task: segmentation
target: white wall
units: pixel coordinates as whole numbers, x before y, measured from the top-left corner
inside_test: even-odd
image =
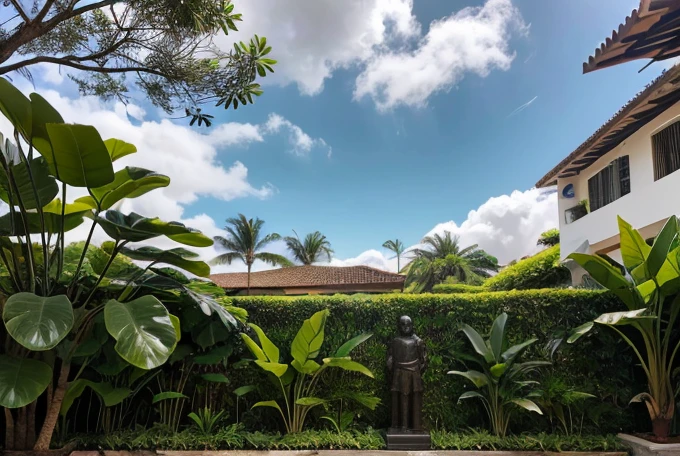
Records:
[[[680,102],[675,105],[642,128],[615,149],[606,154],[577,176],[565,179],[558,179],[558,202],[560,222],[561,246],[561,254],[563,259],[586,241],[591,245],[601,242],[618,234],[617,214],[638,229],[665,219],[671,215],[680,213],[680,170],[654,182],[652,145],[651,136],[672,122],[680,120]],[[570,224],[565,223],[565,210],[576,205],[583,199],[588,199],[588,180],[616,158],[625,155],[629,155],[631,193],[601,208]],[[575,197],[569,199],[562,197],[562,190],[570,183],[574,183]],[[612,241],[608,244],[614,244],[619,241]]]

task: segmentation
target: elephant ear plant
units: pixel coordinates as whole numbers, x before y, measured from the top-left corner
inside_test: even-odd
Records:
[[[132,366],[149,371],[168,361],[180,337],[179,321],[156,296],[171,293],[183,296],[208,314],[216,313],[225,324],[233,324],[233,318],[214,301],[182,288],[167,276],[155,274],[153,265],[164,263],[204,276],[209,275],[209,266],[196,259],[193,252],[179,248],[165,251],[149,247],[125,247],[131,242],[139,242],[163,236],[184,245],[202,247],[212,245],[212,239],[179,223],[144,217],[134,213],[125,215],[111,208],[125,198],[134,198],[169,184],[170,178],[148,170],[130,167],[114,171],[113,161],[137,151],[134,146],[118,139],[103,140],[94,126],[66,124],[60,114],[41,96],[34,93],[27,98],[6,80],[0,77],[0,111],[14,127],[11,138],[0,137],[0,198],[8,207],[8,213],[0,217],[0,309],[2,313],[0,357],[0,404],[4,409],[5,449],[48,450],[68,384],[76,382],[83,370],[71,372],[72,361],[108,341],[114,341],[117,355]],[[86,220],[91,224],[88,237],[78,254],[65,247],[65,234]],[[150,264],[146,269],[136,268],[134,275],[116,276],[114,261],[121,252]],[[96,262],[92,256],[91,238],[98,226],[112,239],[103,244]],[[69,188],[87,196],[67,204],[66,197]]]
[[[541,410],[532,399],[539,396],[540,392],[533,388],[539,383],[526,377],[542,366],[550,365],[549,361],[527,361],[521,363],[517,362],[525,350],[538,340],[532,339],[510,347],[506,337],[505,327],[508,315],[503,312],[493,323],[488,339],[486,340],[474,329],[465,323],[461,329],[467,337],[475,351],[475,355],[457,354],[457,358],[477,364],[482,370],[451,371],[447,374],[462,376],[474,384],[481,391],[469,391],[462,394],[458,400],[473,398],[481,400],[488,415],[492,432],[499,436],[505,436],[511,417],[515,410],[522,409],[542,414]]]
[[[259,346],[248,334],[241,334],[242,338],[255,358],[255,363],[262,369],[270,374],[279,386],[283,397],[284,407],[282,408],[276,400],[258,402],[252,407],[272,407],[279,411],[284,421],[286,432],[291,433],[301,432],[307,415],[312,408],[328,403],[328,400],[317,396],[318,382],[322,374],[329,368],[334,367],[349,371],[357,372],[373,378],[373,374],[364,366],[349,357],[350,352],[360,344],[369,338],[364,333],[346,342],[330,357],[320,359],[320,352],[324,339],[324,330],[329,311],[324,310],[314,314],[304,322],[292,343],[290,353],[292,360],[289,365],[281,363],[280,351],[257,325],[253,324],[248,325],[254,330],[260,342]]]
[[[619,312],[604,314],[574,330],[568,342],[573,342],[593,328],[597,324],[611,327],[634,351],[646,376],[649,390],[634,397],[632,402],[645,402],[652,422],[654,435],[658,441],[665,441],[670,433],[670,427],[675,411],[674,387],[672,381],[672,372],[674,361],[680,347],[680,342],[674,334],[680,309],[680,255],[678,219],[672,215],[654,241],[652,246],[648,245],[638,231],[622,219],[618,218],[621,253],[627,275],[622,274],[623,269],[612,265],[612,260],[595,255],[573,253],[569,256],[586,270],[596,281],[619,297],[626,309]],[[636,331],[639,337],[631,337],[625,327]]]

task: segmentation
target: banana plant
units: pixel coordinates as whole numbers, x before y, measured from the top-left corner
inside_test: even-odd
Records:
[[[324,330],[329,311],[323,310],[314,314],[303,323],[292,343],[290,353],[292,360],[289,364],[282,363],[280,350],[265,334],[261,328],[253,323],[249,324],[257,336],[259,345],[248,334],[242,333],[241,337],[255,358],[256,365],[273,377],[283,397],[283,408],[276,400],[260,401],[252,407],[270,407],[276,409],[281,415],[287,433],[302,432],[309,411],[318,406],[325,404],[329,401],[318,396],[318,382],[324,372],[333,367],[360,373],[373,378],[372,372],[360,363],[353,361],[349,355],[353,349],[367,339],[367,335],[362,334],[346,342],[331,357],[321,358],[320,353],[324,338]]]
[[[147,268],[140,277],[127,278],[111,277],[111,267],[122,252],[155,265],[162,263],[185,269],[199,276],[209,276],[209,267],[185,249],[162,250],[145,246],[127,247],[129,243],[164,237],[188,246],[203,247],[212,245],[212,240],[199,232],[176,222],[167,222],[137,214],[122,214],[112,208],[126,198],[135,198],[170,184],[170,179],[153,171],[130,167],[115,170],[114,161],[136,152],[135,146],[118,139],[103,139],[93,126],[66,123],[58,111],[37,93],[27,97],[5,79],[0,78],[0,113],[9,120],[14,130],[4,137],[0,132],[0,198],[8,207],[8,212],[0,217],[0,334],[7,342],[0,346],[0,406],[5,408],[5,449],[48,451],[56,423],[70,384],[76,389],[83,387],[71,370],[72,361],[91,341],[95,322],[103,318],[106,338],[114,343],[117,354],[130,365],[147,370],[155,368],[166,362],[180,339],[180,322],[155,295],[174,287],[208,315],[217,313],[225,326],[235,322],[224,308],[172,283]],[[90,224],[89,233],[75,264],[65,265],[65,238],[67,233],[86,222]],[[112,239],[102,251],[105,262],[88,264],[92,237],[98,226]],[[67,194],[73,187],[90,195],[68,203]],[[37,438],[27,431],[37,424],[43,423]],[[46,407],[35,407],[42,395],[47,398]],[[46,414],[41,418],[35,415],[44,409]]]
[[[638,231],[619,216],[618,220],[623,268],[611,259],[596,255],[574,253],[568,256],[586,270],[596,281],[619,297],[627,310],[604,314],[574,330],[568,340],[571,344],[599,324],[613,329],[633,350],[647,378],[648,390],[635,396],[631,402],[644,402],[648,410],[656,438],[661,441],[667,440],[675,411],[674,388],[672,381],[672,371],[675,359],[680,347],[680,342],[673,334],[680,311],[680,254],[678,218],[671,215],[650,247]],[[626,328],[633,330],[641,337],[632,338]],[[627,275],[623,274],[624,266]]]
[[[534,389],[538,382],[526,378],[538,369],[551,364],[547,361],[526,361],[519,364],[518,360],[526,349],[538,340],[532,339],[510,347],[506,335],[505,328],[508,316],[505,312],[497,317],[486,341],[477,331],[467,324],[462,325],[461,330],[467,337],[475,351],[474,355],[459,353],[455,355],[462,361],[469,361],[477,364],[482,370],[449,371],[448,374],[460,376],[474,384],[478,391],[467,391],[460,396],[459,401],[472,398],[481,400],[489,419],[491,431],[498,436],[505,436],[511,419],[515,411],[522,409],[541,414],[541,410],[532,399],[541,393]]]

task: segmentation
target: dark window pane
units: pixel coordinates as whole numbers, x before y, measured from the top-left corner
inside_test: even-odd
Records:
[[[590,208],[592,212],[612,202],[629,193],[631,189],[630,180],[629,156],[623,156],[614,160],[588,181],[588,185]]]
[[[654,163],[654,175],[656,181],[680,169],[680,122],[676,122],[658,133],[652,136],[652,140]]]

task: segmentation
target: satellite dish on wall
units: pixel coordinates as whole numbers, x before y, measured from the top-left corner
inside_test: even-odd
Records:
[[[573,184],[569,184],[563,188],[562,194],[564,198],[574,198],[575,196],[574,186]]]

